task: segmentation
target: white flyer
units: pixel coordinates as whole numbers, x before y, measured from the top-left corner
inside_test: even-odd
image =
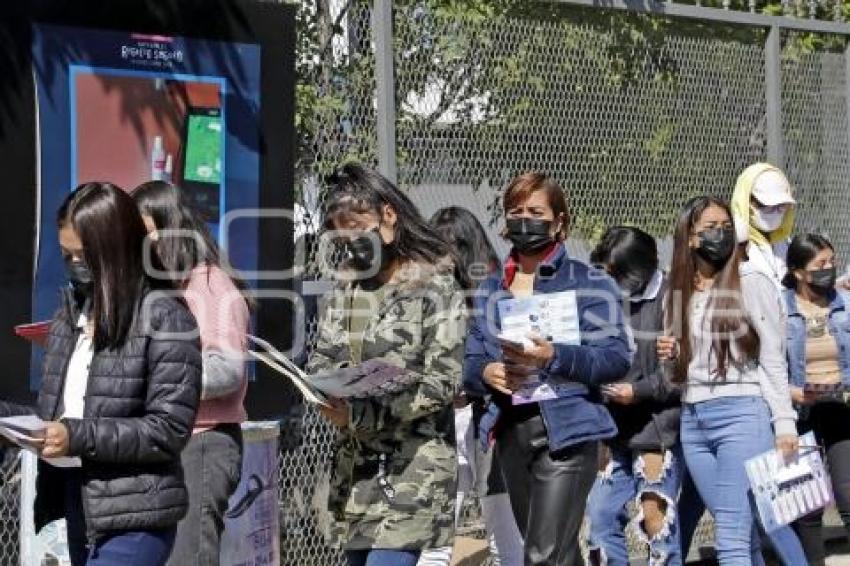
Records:
[[[0,418],[0,434],[19,445],[23,442],[31,445],[33,442],[37,442],[44,439],[47,424],[35,415],[20,415]]]
[[[771,532],[801,517],[831,504],[834,500],[831,481],[822,459],[813,433],[810,432],[800,437],[798,458],[787,463],[777,450],[771,450],[749,460],[745,464],[750,484],[764,528],[767,532]]]
[[[503,299],[498,302],[501,331],[500,336],[529,344],[528,334],[535,333],[556,344],[580,344],[580,333],[576,291],[565,291],[556,293],[535,295],[523,298]]]
[[[499,339],[530,346],[529,334],[537,334],[555,344],[579,345],[581,340],[576,291],[564,291],[556,293],[535,295],[528,297],[499,300],[498,307],[501,330]],[[524,386],[512,395],[512,403],[516,405],[548,400],[559,397],[559,385],[541,382],[537,372],[533,372]]]
[[[0,435],[21,448],[33,454],[37,457],[41,457],[39,447],[44,439],[46,431],[46,423],[35,415],[20,415],[0,418]],[[82,465],[79,457],[41,458],[46,462],[56,467],[78,467]]]

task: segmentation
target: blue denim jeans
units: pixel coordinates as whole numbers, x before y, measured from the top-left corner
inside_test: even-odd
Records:
[[[65,515],[68,533],[69,552],[73,566],[163,566],[171,553],[175,539],[176,527],[158,530],[134,531],[118,531],[102,536],[93,547],[87,546],[85,521],[81,499],[82,481],[82,474],[79,468],[68,468],[65,474]]]
[[[681,418],[681,441],[686,464],[701,497],[714,518],[717,555],[721,565],[740,566],[763,565],[757,526],[758,515],[751,496],[744,461],[775,447],[769,409],[761,397],[744,396],[717,398],[694,404],[684,404]],[[807,562],[798,539],[790,527],[784,527],[771,533],[770,538],[776,552],[785,565],[792,566],[805,566]]]
[[[638,453],[621,449],[612,450],[611,459],[604,471],[600,472],[590,493],[587,509],[587,517],[589,521],[588,546],[591,550],[591,562],[616,566],[628,566],[629,562],[624,529],[629,521],[626,504],[633,499],[640,510],[636,522],[643,541],[649,545],[649,564],[678,566],[683,563],[676,506],[681,484],[683,465],[680,451],[677,447],[664,453],[664,466],[660,477],[648,480],[643,469],[643,457]],[[653,494],[663,499],[667,503],[665,523],[661,531],[651,537],[645,532],[641,519],[640,502],[645,494]]]
[[[165,564],[173,547],[176,533],[176,527],[162,530],[136,531],[121,532],[107,537],[95,545],[90,552],[85,566],[161,566]]]
[[[416,566],[421,552],[417,550],[371,549],[364,550],[353,550],[345,551],[349,566]]]
[[[683,464],[681,490],[677,506],[677,513],[681,546],[681,553],[683,562],[687,559],[694,535],[706,508],[685,465],[683,456],[682,460]]]

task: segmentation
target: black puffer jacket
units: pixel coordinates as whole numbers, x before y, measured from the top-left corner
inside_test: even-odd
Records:
[[[186,512],[188,499],[179,455],[190,437],[200,394],[202,364],[196,322],[183,303],[152,293],[147,294],[128,338],[121,349],[96,352],[91,362],[84,407],[84,419],[64,419],[69,431],[69,456],[81,456],[84,486],[82,495],[88,538],[95,539],[110,531],[160,529],[176,525]],[[73,302],[68,297],[52,323],[48,340],[37,412],[43,420],[57,420],[67,367],[78,336]],[[36,529],[64,515],[62,470],[39,461],[35,510]],[[21,412],[6,404],[2,405],[0,412]]]

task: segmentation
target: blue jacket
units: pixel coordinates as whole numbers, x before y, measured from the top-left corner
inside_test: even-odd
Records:
[[[630,354],[621,305],[621,294],[613,280],[602,272],[583,263],[569,258],[563,245],[558,245],[545,261],[539,265],[534,284],[534,294],[576,291],[582,345],[555,345],[554,360],[540,373],[541,380],[559,383],[562,392],[559,398],[540,402],[540,411],[547,431],[550,451],[556,451],[584,441],[612,438],[618,433],[615,423],[602,402],[597,389],[599,385],[621,379],[630,367]],[[495,335],[500,327],[496,305],[497,300],[512,297],[503,282],[503,273],[496,272],[482,283],[474,297],[469,336],[466,341],[464,368],[464,388],[471,395],[483,397],[491,393],[483,378],[483,370],[487,364],[501,360],[501,349]],[[499,416],[499,407],[490,401],[479,425],[480,438],[486,445]]]
[[[792,385],[801,387],[805,384],[806,376],[806,341],[807,335],[805,318],[798,308],[795,290],[785,289],[783,293],[787,314],[787,352],[789,372],[789,380]],[[834,291],[830,301],[827,325],[828,330],[837,343],[839,354],[839,365],[841,370],[843,384],[850,386],[850,314],[845,307],[850,303],[850,294],[843,292]]]

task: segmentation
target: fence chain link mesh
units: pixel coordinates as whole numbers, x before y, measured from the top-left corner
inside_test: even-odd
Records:
[[[20,563],[19,514],[21,490],[21,459],[17,450],[7,449],[0,458],[0,565],[16,565]]]
[[[490,225],[497,225],[497,192],[518,172],[537,169],[550,173],[569,190],[574,239],[591,243],[611,224],[634,224],[661,238],[669,234],[678,207],[690,196],[706,193],[729,197],[737,174],[750,162],[766,159],[764,30],[755,28],[667,20],[663,18],[526,2],[527,9],[449,12],[412,0],[394,2],[394,50],[399,184],[419,203],[432,206],[465,205],[472,198],[490,203]],[[299,44],[299,152],[296,167],[298,260],[307,281],[321,278],[316,237],[324,176],[347,159],[376,164],[375,60],[369,0],[326,0],[313,35],[316,45]],[[782,64],[782,119],[787,171],[797,191],[800,227],[829,233],[843,258],[850,257],[850,229],[846,183],[850,175],[846,64],[842,42],[827,37],[811,51],[812,35],[785,33]],[[303,566],[344,564],[342,553],[328,546],[322,533],[329,519],[324,509],[335,431],[311,408],[298,407],[282,428],[279,493],[281,506],[281,564]],[[0,564],[18,564],[19,458],[7,458],[0,481]],[[429,202],[429,187],[454,186],[464,197],[455,202]],[[464,515],[463,533],[481,533],[474,500]],[[703,520],[693,544],[711,544],[711,521]],[[316,318],[307,322],[307,343],[314,341]],[[633,553],[641,554],[633,529],[629,537]]]
[[[787,33],[784,38],[782,70],[782,113],[787,172],[796,189],[796,197],[799,203],[798,228],[825,234],[836,244],[838,257],[845,262],[850,256],[850,202],[847,192],[850,175],[850,126],[847,109],[850,102],[846,72],[847,60],[843,52],[844,43],[825,37],[826,49],[811,53],[801,52],[801,46],[812,39],[798,33]]]
[[[304,271],[302,277],[306,282],[320,279],[322,275],[318,234],[324,179],[341,163],[353,159],[376,165],[375,58],[372,48],[371,1],[351,0],[302,4],[300,17],[310,19],[316,14],[310,12],[316,5],[325,8],[315,19],[320,28],[313,36],[316,45],[297,44],[311,53],[299,53],[297,101],[309,103],[310,113],[301,109],[296,170],[297,209],[296,214],[296,266]],[[325,421],[314,408],[301,406],[282,425],[279,492],[281,520],[281,565],[343,565],[345,561],[342,553],[328,544],[324,536],[330,517],[325,508],[335,429]],[[315,342],[316,320],[314,315],[306,324],[306,342],[308,347]]]
[[[543,169],[564,184],[570,197],[573,238],[590,246],[609,224],[635,224],[662,239],[669,234],[678,209],[689,197],[704,193],[729,198],[738,173],[749,164],[767,157],[764,29],[751,27],[676,21],[658,17],[528,2],[525,9],[449,12],[412,0],[394,2],[394,80],[399,183],[423,209],[482,200],[488,203],[490,229],[498,223],[497,193],[518,172]],[[836,38],[826,38],[814,52],[800,47],[807,42],[791,33],[785,35],[782,65],[782,117],[787,171],[798,193],[800,228],[826,231],[845,258],[850,250],[847,199],[841,195],[849,176],[846,62]],[[370,1],[330,3],[341,30],[317,64],[309,85],[303,76],[299,88],[314,87],[327,100],[308,150],[300,156],[298,178],[303,203],[320,209],[322,177],[343,161],[354,158],[374,164],[376,160],[374,47],[371,43]],[[328,519],[321,509],[329,471],[332,431],[311,408],[301,416],[297,440],[284,445],[281,462],[283,564],[341,564],[341,555],[326,546],[318,526]],[[706,516],[694,537],[694,547],[711,544],[714,528]],[[464,513],[463,532],[481,534],[474,501]],[[319,277],[314,242],[302,258],[308,277]],[[458,198],[450,203],[431,187],[457,187]],[[644,554],[632,526],[629,537],[632,554]],[[315,322],[309,326],[308,339],[315,333]]]

